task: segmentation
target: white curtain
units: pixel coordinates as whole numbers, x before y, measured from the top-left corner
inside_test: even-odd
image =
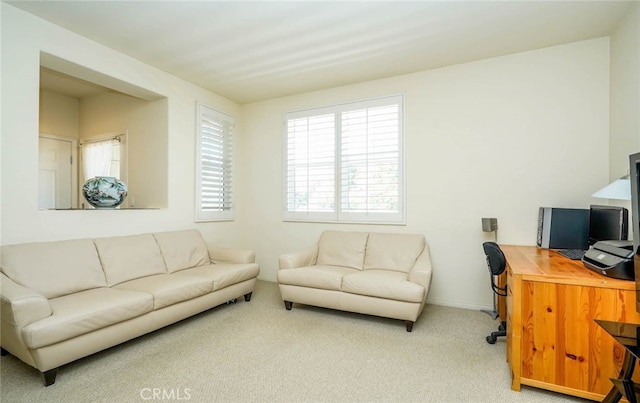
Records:
[[[110,140],[99,141],[87,143],[82,145],[83,171],[85,180],[99,176],[114,176],[110,174],[113,146],[119,142],[115,139],[108,139]]]

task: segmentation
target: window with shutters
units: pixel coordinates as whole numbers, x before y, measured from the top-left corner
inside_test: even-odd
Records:
[[[403,96],[394,96],[322,108],[286,113],[286,130],[284,209],[283,218],[289,221],[323,221],[369,223],[404,223],[403,148]]]
[[[234,219],[233,186],[233,142],[234,118],[198,103],[197,147],[196,221],[207,221],[230,220]]]

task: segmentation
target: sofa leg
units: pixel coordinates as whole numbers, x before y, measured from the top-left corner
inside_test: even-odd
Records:
[[[0,347],[0,356],[5,356],[9,354],[9,352],[3,348]]]
[[[407,321],[409,320],[405,321],[406,329],[407,332],[412,332],[413,327],[414,323],[413,321]]]
[[[55,383],[56,375],[57,377],[58,368],[55,368],[44,372],[42,372],[43,382],[44,382],[44,386],[47,387]]]
[[[250,301],[252,296],[252,292],[250,292],[244,295],[244,299],[247,303],[248,302]]]
[[[285,306],[286,310],[291,310],[292,308],[292,302],[288,301],[284,301]]]

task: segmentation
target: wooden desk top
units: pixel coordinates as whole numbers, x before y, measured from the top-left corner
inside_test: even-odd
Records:
[[[610,278],[585,267],[581,261],[569,259],[550,249],[544,249],[534,246],[500,245],[513,275],[520,275],[523,280],[559,283],[573,285],[619,289],[624,290],[635,290],[635,281],[630,281]]]

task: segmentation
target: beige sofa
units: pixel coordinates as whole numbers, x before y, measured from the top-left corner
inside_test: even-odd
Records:
[[[281,255],[279,259],[278,284],[286,309],[291,311],[293,303],[297,303],[403,320],[406,324],[406,331],[411,332],[414,324],[424,308],[432,276],[432,269],[428,245],[423,235],[356,232],[324,231],[316,245],[304,251]]]
[[[259,273],[254,253],[248,250],[209,248],[197,229],[128,236],[35,243],[3,246],[1,250],[1,303],[0,340],[3,354],[9,353],[42,372],[45,386],[53,385],[59,366],[145,334],[242,296],[249,302]]]

